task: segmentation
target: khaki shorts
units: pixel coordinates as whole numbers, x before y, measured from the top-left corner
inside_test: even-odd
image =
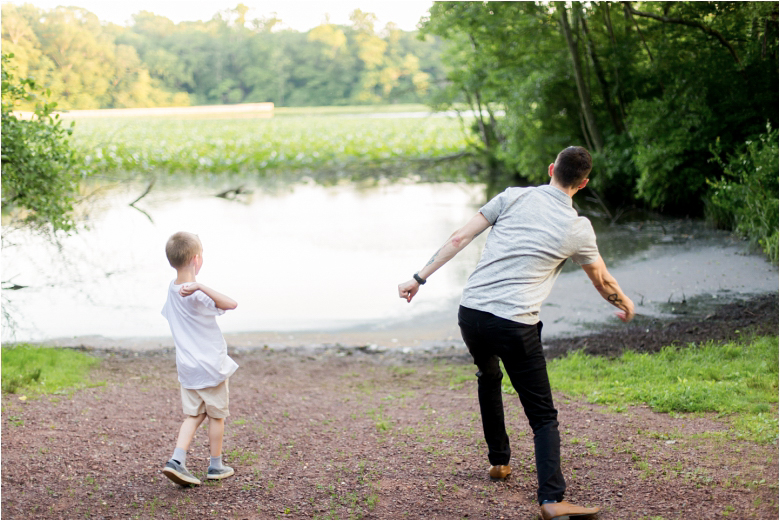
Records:
[[[229,392],[228,379],[215,387],[199,389],[189,389],[181,388],[182,405],[184,414],[191,416],[197,416],[205,412],[209,417],[217,419],[226,418],[229,414]]]

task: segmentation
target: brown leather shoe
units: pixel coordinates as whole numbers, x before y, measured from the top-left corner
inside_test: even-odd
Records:
[[[495,465],[490,467],[489,471],[489,475],[491,480],[504,480],[511,475],[511,467],[508,465]]]
[[[568,519],[573,516],[579,517],[584,516],[591,516],[595,514],[599,511],[599,507],[587,508],[572,504],[566,501],[562,501],[555,503],[548,503],[541,505],[541,515],[543,520],[549,520]]]

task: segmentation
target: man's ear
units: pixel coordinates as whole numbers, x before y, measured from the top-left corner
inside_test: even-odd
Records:
[[[554,163],[551,163],[548,168],[549,176],[552,177],[553,177],[554,165]]]
[[[585,178],[582,183],[578,186],[578,190],[585,188],[585,187],[588,183],[589,182],[589,178]]]

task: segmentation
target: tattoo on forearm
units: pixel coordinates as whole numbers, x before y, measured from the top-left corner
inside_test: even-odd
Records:
[[[439,251],[438,249],[431,258],[426,265],[427,266],[433,264],[438,254],[440,253],[441,249],[440,247]]]
[[[617,305],[618,303],[622,303],[622,299],[620,299],[616,293],[608,296],[607,299],[610,303]]]

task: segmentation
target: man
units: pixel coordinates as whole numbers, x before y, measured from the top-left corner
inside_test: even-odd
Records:
[[[587,218],[578,216],[572,205],[572,196],[587,185],[592,163],[591,155],[583,147],[568,147],[559,153],[554,163],[549,165],[550,184],[537,187],[509,188],[482,207],[479,213],[453,235],[412,279],[399,285],[399,296],[410,302],[427,278],[469,244],[478,235],[492,225],[480,262],[468,280],[464,290],[458,317],[463,338],[478,368],[478,394],[484,433],[487,444],[491,479],[504,479],[511,473],[509,440],[505,428],[501,389],[502,373],[499,368],[500,358],[519,397],[533,431],[538,485],[537,499],[541,507],[543,520],[567,516],[595,514],[599,508],[585,508],[563,501],[565,483],[560,466],[560,439],[558,430],[557,411],[554,407],[541,341],[542,324],[539,320],[539,312],[566,260],[570,258],[582,267],[602,297],[621,310],[616,313],[625,323],[634,317],[634,304],[622,291],[599,255],[592,226]]]

